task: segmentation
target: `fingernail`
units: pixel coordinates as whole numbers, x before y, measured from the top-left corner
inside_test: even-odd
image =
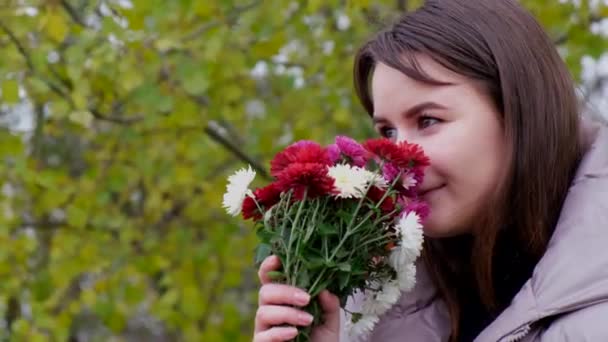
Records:
[[[315,318],[311,315],[307,313],[299,313],[298,315],[298,319],[301,323],[309,325],[313,320]]]
[[[288,328],[284,333],[284,338],[291,338],[295,337],[298,333],[298,332],[297,328]]]
[[[310,296],[306,293],[300,292],[296,292],[294,295],[294,297],[297,303],[301,305],[304,305],[308,303],[310,299]]]

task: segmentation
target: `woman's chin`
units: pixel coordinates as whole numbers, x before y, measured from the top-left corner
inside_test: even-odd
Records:
[[[456,227],[439,222],[433,221],[432,213],[423,224],[423,231],[425,236],[431,238],[447,238],[456,236],[466,234],[466,229],[460,229]]]

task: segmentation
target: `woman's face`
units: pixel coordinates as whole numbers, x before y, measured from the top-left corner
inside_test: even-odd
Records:
[[[421,146],[432,162],[426,170],[424,180],[420,187],[421,198],[430,205],[430,214],[425,223],[425,234],[432,237],[448,237],[468,233],[492,194],[497,189],[507,167],[505,138],[498,112],[490,97],[483,92],[479,84],[447,69],[425,56],[418,56],[419,65],[428,75],[437,80],[451,83],[451,85],[436,86],[419,82],[380,62],[376,67],[372,79],[372,94],[375,112],[373,117],[375,128],[381,135],[396,141],[406,140]]]

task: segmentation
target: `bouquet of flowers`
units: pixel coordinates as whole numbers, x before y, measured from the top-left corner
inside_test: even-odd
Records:
[[[312,327],[323,323],[322,311],[316,297],[324,288],[338,296],[342,307],[346,305],[347,298],[357,292],[365,294],[361,312],[350,312],[349,331],[351,335],[369,334],[381,315],[397,302],[402,292],[413,289],[416,273],[415,262],[420,254],[423,238],[421,222],[428,213],[427,206],[416,197],[416,187],[422,182],[423,170],[430,163],[419,146],[405,142],[396,143],[384,138],[367,140],[361,144],[349,137],[339,136],[334,143],[326,147],[311,141],[298,141],[277,154],[271,162],[271,173],[273,180],[270,184],[252,191],[249,187],[256,173],[250,168],[240,170],[230,177],[224,199],[224,206],[229,214],[253,220],[259,241],[255,258],[258,263],[270,254],[278,255],[282,263],[282,271],[271,274],[273,280],[306,289],[313,299],[305,309],[314,316],[311,327],[301,329],[295,341],[307,341]]]

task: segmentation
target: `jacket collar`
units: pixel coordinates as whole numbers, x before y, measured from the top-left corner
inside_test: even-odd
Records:
[[[499,341],[509,341],[518,335],[526,334],[533,323],[543,318],[566,313],[608,300],[608,127],[583,120],[583,137],[588,138],[586,152],[577,170],[575,178],[570,188],[562,209],[561,215],[546,252],[535,268],[532,276],[513,299],[510,306],[489,326],[476,338],[474,342]]]

